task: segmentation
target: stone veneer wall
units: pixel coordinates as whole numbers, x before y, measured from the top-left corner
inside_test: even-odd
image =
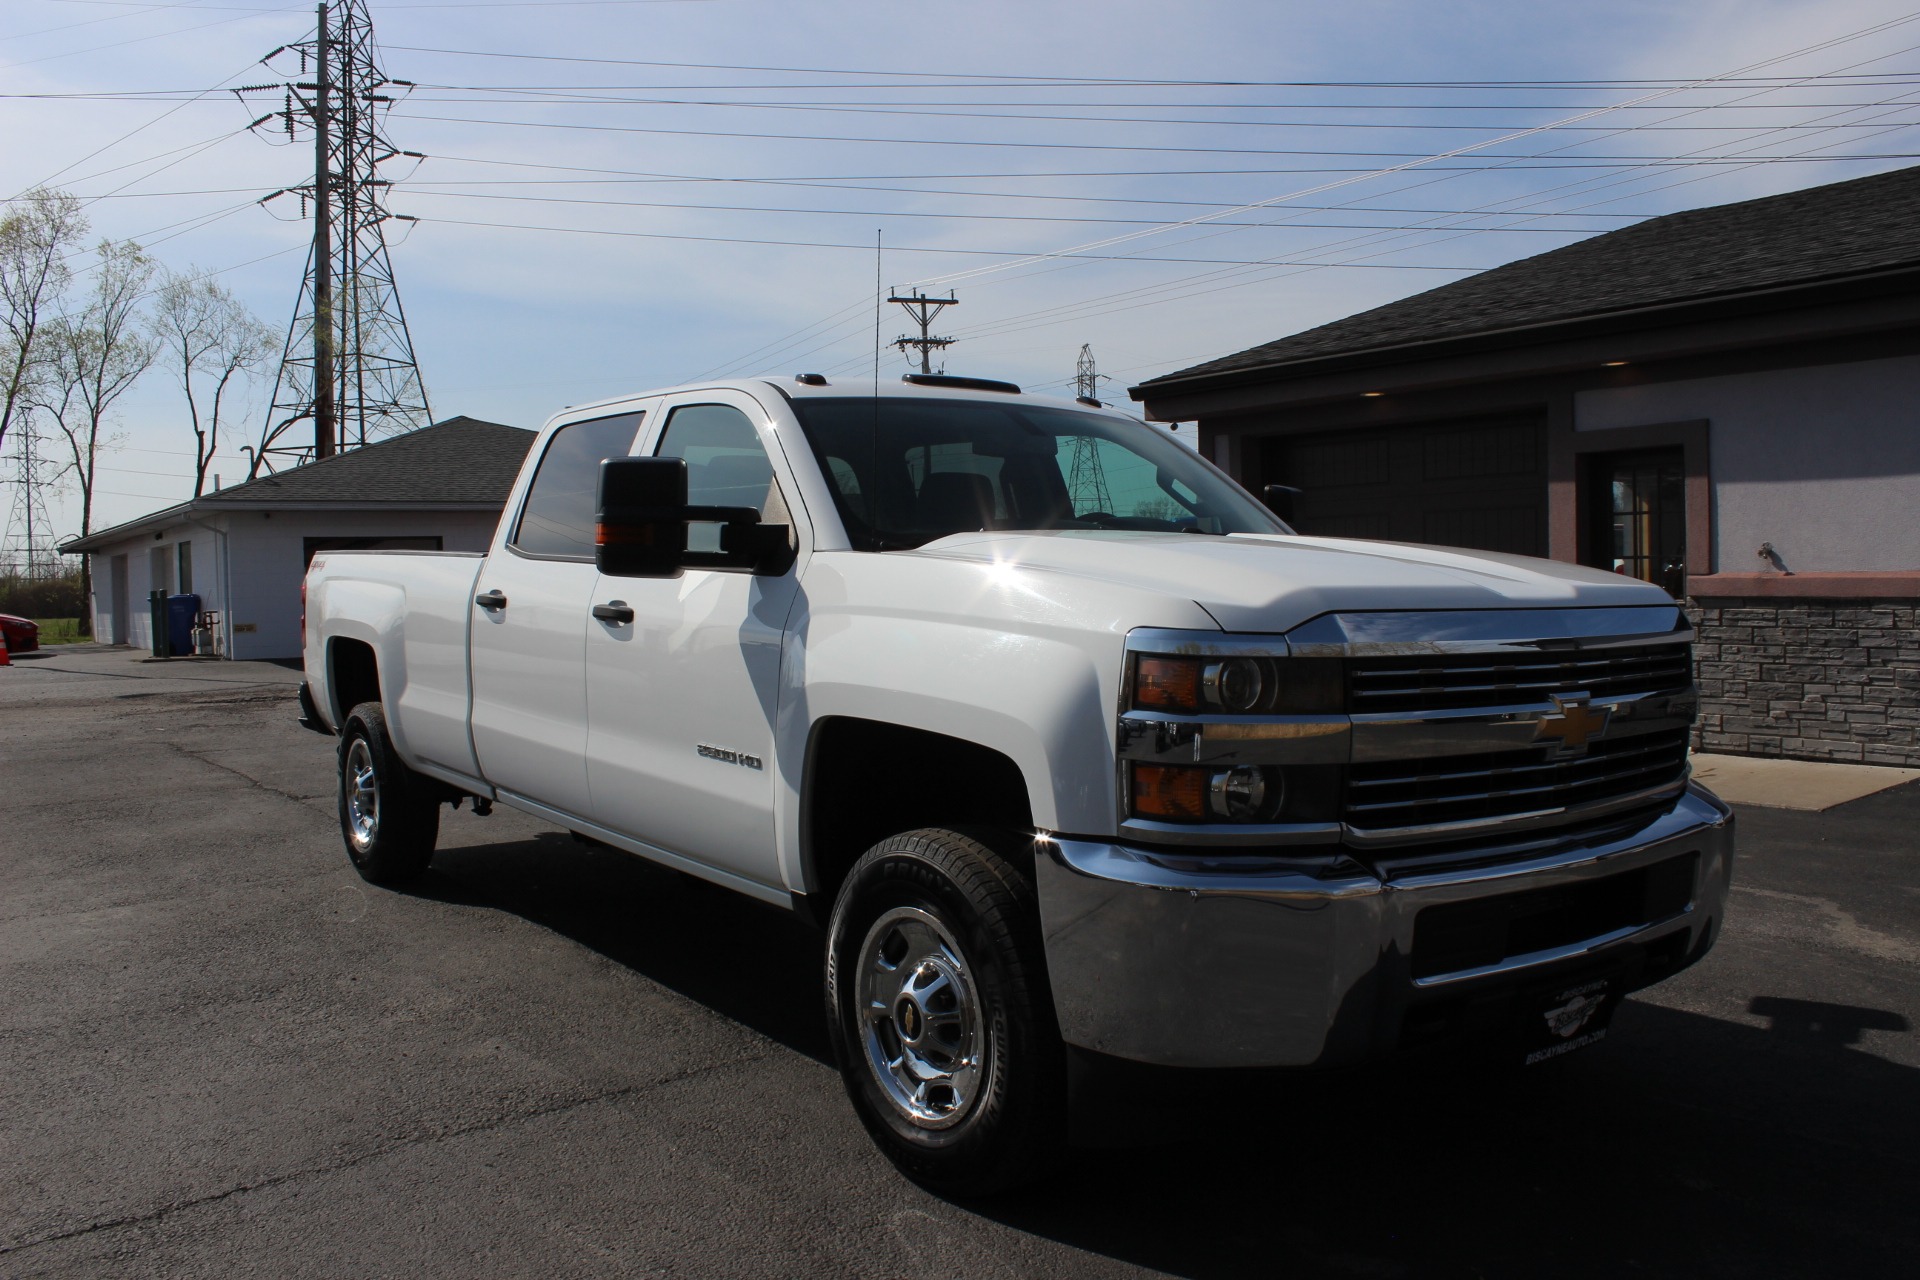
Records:
[[[1702,710],[1695,735],[1695,749],[1733,754],[1920,767],[1920,602],[1912,599],[1725,598],[1691,601],[1688,610],[1699,632],[1695,651]]]

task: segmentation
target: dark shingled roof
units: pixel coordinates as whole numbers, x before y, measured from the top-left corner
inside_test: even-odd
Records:
[[[1142,400],[1171,384],[1329,357],[1583,319],[1654,306],[1680,304],[1920,265],[1920,165],[1892,172],[1779,195],[1667,215],[1489,270],[1420,294],[1143,383],[1133,391]]]
[[[200,502],[204,507],[397,502],[503,506],[536,432],[462,416],[203,496]]]
[[[99,550],[131,534],[178,522],[194,513],[223,510],[371,507],[386,503],[471,509],[502,508],[537,432],[462,416],[212,493],[60,545],[64,554]]]

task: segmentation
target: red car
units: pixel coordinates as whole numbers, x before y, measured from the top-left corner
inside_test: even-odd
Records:
[[[37,624],[28,619],[11,615],[0,614],[0,633],[4,633],[5,641],[9,652],[14,654],[38,650],[39,644]]]

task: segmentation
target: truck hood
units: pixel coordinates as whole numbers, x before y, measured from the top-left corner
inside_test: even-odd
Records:
[[[1252,535],[1215,536],[1121,531],[959,533],[904,554],[1017,566],[1023,570],[1101,580],[1194,601],[1229,632],[1281,632],[1324,613],[1357,611],[1626,606],[1672,604],[1666,593],[1650,584],[1609,572],[1537,558],[1420,545],[1346,539]]]

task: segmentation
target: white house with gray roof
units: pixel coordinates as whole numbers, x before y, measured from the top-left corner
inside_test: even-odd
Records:
[[[420,430],[209,494],[64,544],[62,553],[91,555],[94,636],[147,649],[153,641],[148,602],[150,592],[198,594],[202,609],[217,612],[216,652],[235,659],[288,659],[300,655],[301,584],[310,557],[322,550],[425,549],[484,552],[535,432],[458,416]]]

